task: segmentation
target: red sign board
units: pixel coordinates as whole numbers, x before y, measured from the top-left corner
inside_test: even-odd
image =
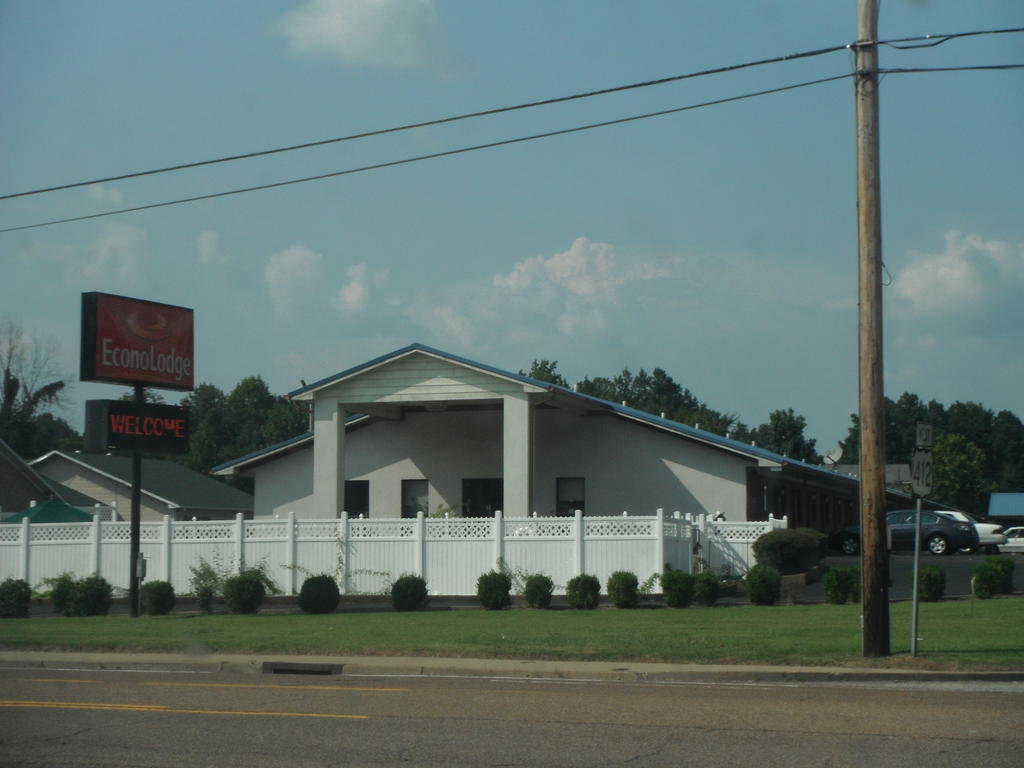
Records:
[[[194,390],[194,338],[192,309],[97,292],[82,293],[81,381],[99,381],[182,390]]]

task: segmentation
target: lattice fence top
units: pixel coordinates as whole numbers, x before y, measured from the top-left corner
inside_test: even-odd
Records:
[[[209,541],[230,541],[235,539],[235,524],[231,522],[206,522],[194,522],[174,523],[171,527],[172,540],[181,542],[188,541],[198,542]]]
[[[87,541],[91,539],[93,534],[93,525],[89,523],[71,523],[67,524],[55,523],[53,524],[44,524],[30,525],[30,541],[35,542],[80,541]]]
[[[754,522],[750,523],[734,523],[722,524],[716,523],[709,526],[709,531],[716,537],[726,541],[752,541],[770,530],[770,524],[766,522]]]
[[[448,519],[426,519],[426,537],[434,539],[448,539],[481,540],[493,538],[493,520],[486,518],[450,518]]]
[[[417,521],[410,519],[384,519],[375,521],[363,520],[349,521],[349,538],[356,539],[389,538],[415,538],[416,534]]]
[[[335,539],[340,536],[340,529],[338,520],[324,520],[322,521],[306,521],[296,522],[295,533],[296,537],[303,539],[326,540]]]
[[[585,529],[585,537],[628,537],[651,536],[655,535],[655,521],[643,518],[618,517],[614,518],[583,518]]]
[[[565,518],[546,519],[542,518],[532,518],[525,520],[516,519],[504,521],[504,537],[546,537],[569,538],[574,535],[574,520]]]
[[[246,540],[278,540],[287,538],[289,521],[274,520],[272,521],[247,521],[243,526],[243,534]]]
[[[21,524],[16,525],[0,525],[0,543],[8,543],[21,542]]]

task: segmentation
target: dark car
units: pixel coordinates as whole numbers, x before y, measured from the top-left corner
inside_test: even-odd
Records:
[[[951,554],[961,549],[970,549],[978,546],[978,535],[973,525],[959,521],[931,511],[921,511],[921,539],[923,547],[934,554]],[[912,509],[888,511],[886,518],[891,550],[913,550],[916,526],[916,511]],[[852,525],[832,534],[829,540],[830,546],[847,555],[857,554],[860,549],[860,525]]]

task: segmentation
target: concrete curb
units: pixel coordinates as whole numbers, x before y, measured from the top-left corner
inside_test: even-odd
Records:
[[[151,671],[203,674],[231,673],[260,675],[395,676],[425,677],[432,676],[529,679],[592,680],[627,682],[722,683],[745,684],[769,683],[890,682],[1024,682],[1024,669],[1017,671],[974,672],[846,667],[795,667],[763,665],[704,665],[631,662],[539,661],[526,660],[418,657],[298,656],[283,654],[185,654],[38,652],[0,652],[0,668],[45,669],[53,671],[87,670]]]

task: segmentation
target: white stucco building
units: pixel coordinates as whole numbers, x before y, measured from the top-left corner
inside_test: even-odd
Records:
[[[730,520],[765,519],[769,513],[790,516],[790,525],[809,524],[827,531],[856,517],[856,481],[821,467],[805,464],[746,444],[418,344],[412,345],[298,389],[289,397],[311,403],[311,432],[214,468],[215,474],[251,476],[255,481],[255,518],[294,514],[301,518],[333,518],[343,511],[372,518],[414,516],[419,509],[430,515],[450,509],[461,516],[488,516],[500,508],[507,517],[565,515],[578,508],[588,515],[651,514],[659,507],[667,512],[723,514]]]

